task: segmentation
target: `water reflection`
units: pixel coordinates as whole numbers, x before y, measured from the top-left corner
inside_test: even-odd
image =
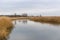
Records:
[[[15,26],[16,24],[16,19],[15,21]]]
[[[17,20],[20,22],[21,22],[21,20]]]
[[[22,21],[25,25],[27,22],[26,18],[25,20]]]
[[[27,24],[27,19],[23,19],[25,20],[17,20],[19,21],[15,20],[14,21],[15,26],[16,25],[18,21],[19,23],[22,22],[23,24]]]
[[[16,22],[14,21],[13,20],[14,24],[16,23],[15,27],[11,35],[10,34],[10,39],[8,40],[60,40],[60,26],[56,25],[58,26],[53,25],[45,24],[40,23],[27,20],[16,20]],[[20,22],[19,23],[19,21],[20,21]]]

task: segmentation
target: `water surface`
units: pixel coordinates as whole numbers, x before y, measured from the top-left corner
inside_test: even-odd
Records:
[[[28,20],[16,20],[14,21],[13,22],[13,23],[15,27],[10,35],[10,36],[9,40],[60,40],[60,25],[47,24],[45,23],[36,22]]]

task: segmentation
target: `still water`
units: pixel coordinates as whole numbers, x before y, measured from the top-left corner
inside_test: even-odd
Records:
[[[10,37],[9,40],[60,40],[60,25],[56,25],[43,23],[31,21],[29,20],[15,20],[14,22],[13,20],[14,27],[15,25],[14,30],[13,28],[11,35],[10,33]]]

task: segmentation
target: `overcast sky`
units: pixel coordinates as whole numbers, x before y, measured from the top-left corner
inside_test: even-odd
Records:
[[[39,14],[44,15],[60,15],[60,0],[0,0],[0,14],[11,14],[18,13],[16,14],[28,13],[30,15],[41,15]]]

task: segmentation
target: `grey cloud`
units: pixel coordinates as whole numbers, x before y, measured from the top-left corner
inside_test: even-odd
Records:
[[[40,9],[44,9],[42,10],[47,9],[60,9],[60,0],[0,0],[0,11],[8,11],[6,12],[10,11],[17,10],[21,9],[19,10],[23,9],[27,9],[30,10],[35,9],[33,8]],[[35,10],[31,11],[33,12]],[[38,12],[37,11],[37,13],[38,13]],[[32,14],[33,14],[34,13],[32,13]],[[50,13],[49,12],[49,14],[50,14]]]

